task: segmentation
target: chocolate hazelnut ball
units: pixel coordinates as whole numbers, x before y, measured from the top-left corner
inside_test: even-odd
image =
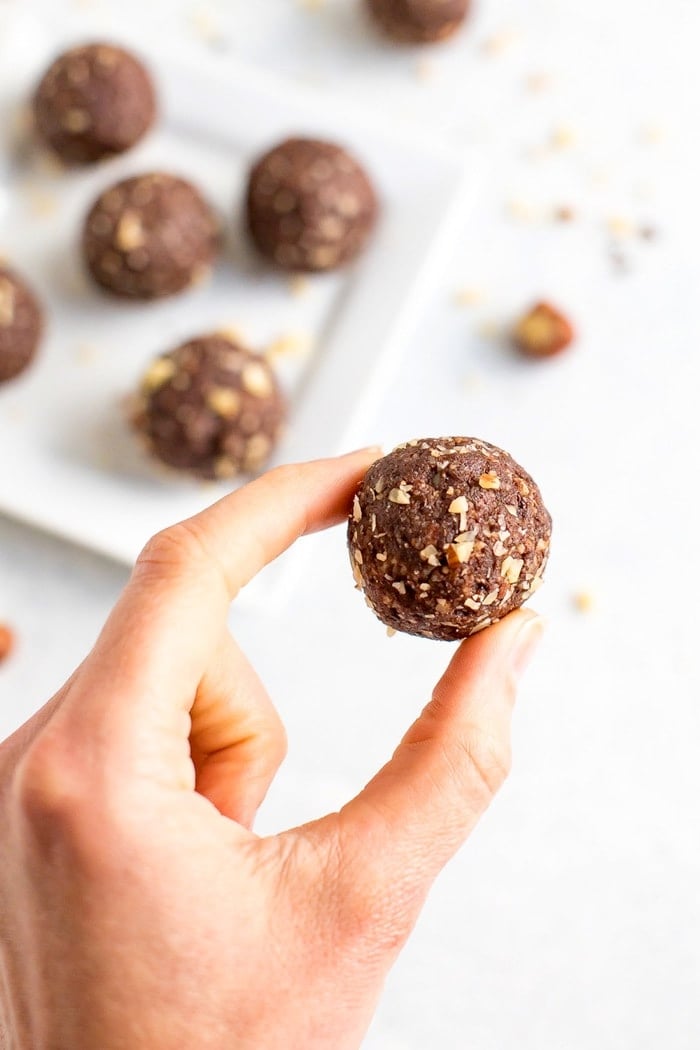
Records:
[[[27,284],[18,274],[0,264],[0,383],[16,377],[28,367],[34,358],[40,342],[44,326],[42,309],[36,297]]]
[[[213,334],[195,338],[155,359],[142,379],[132,422],[152,455],[168,466],[207,479],[228,479],[241,472],[257,472],[267,463],[281,433],[286,414],[286,402],[274,373],[265,359],[222,335]]]
[[[62,54],[52,63],[37,87],[33,101],[35,124],[39,137],[67,165],[86,165],[128,150],[146,133],[155,120],[156,106],[154,87],[148,72],[135,56],[122,48],[102,43],[73,48]]]
[[[427,43],[439,41],[452,35],[461,25],[468,13],[470,6],[470,0],[367,0],[367,6],[383,31],[394,40],[404,43]]]
[[[465,436],[410,441],[371,465],[355,496],[348,527],[349,552],[357,586],[363,590],[368,604],[380,620],[394,630],[436,639],[457,640],[474,634],[521,606],[540,586],[550,547],[551,519],[535,482],[506,452],[483,441]]]
[[[102,288],[118,296],[146,300],[175,294],[208,276],[218,251],[220,237],[218,220],[212,209],[192,184],[171,174],[153,173],[125,179],[102,193],[92,207],[85,221],[82,243],[85,261],[93,278]]]
[[[369,177],[357,161],[344,149],[331,143],[312,139],[292,138],[282,143],[264,155],[253,167],[249,181],[247,197],[247,217],[250,234],[261,253],[285,269],[303,271],[327,271],[340,267],[355,258],[364,247],[376,220],[377,200]]]

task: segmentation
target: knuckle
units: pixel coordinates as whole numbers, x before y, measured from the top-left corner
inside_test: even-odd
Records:
[[[485,805],[490,803],[505,781],[511,770],[511,754],[509,741],[480,727],[471,726],[457,742],[462,760],[461,765],[466,761],[466,776],[469,782],[469,787],[472,792],[475,786]]]
[[[149,539],[138,557],[135,569],[137,573],[163,573],[176,572],[192,562],[201,560],[204,552],[195,530],[187,523],[181,522],[157,533]]]
[[[16,806],[25,821],[47,835],[63,834],[75,828],[85,807],[85,801],[89,794],[84,789],[74,758],[60,736],[44,733],[38,736],[19,761],[14,771],[12,783],[12,792]]]
[[[378,848],[369,856],[366,849],[359,848],[353,835],[345,840],[341,838],[326,867],[327,882],[334,897],[335,931],[342,949],[351,954],[359,951],[361,958],[374,955],[381,957],[398,952],[405,943],[413,928],[422,902],[422,895],[418,891],[421,881],[408,863],[402,877],[397,878],[395,871],[384,863],[385,851]]]

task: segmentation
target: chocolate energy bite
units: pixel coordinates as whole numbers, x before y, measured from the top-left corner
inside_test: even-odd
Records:
[[[371,465],[354,498],[348,529],[350,558],[357,586],[364,591],[367,603],[381,621],[394,630],[438,640],[463,639],[492,624],[523,604],[540,586],[550,547],[551,519],[533,479],[504,450],[472,437],[452,437],[410,441]]]
[[[384,32],[394,40],[404,43],[426,43],[435,42],[449,37],[459,28],[467,15],[470,7],[470,0],[366,0],[369,10]]]
[[[92,207],[85,221],[82,242],[84,259],[93,278],[102,288],[118,296],[137,299],[154,299],[175,294],[208,275],[219,249],[220,233],[217,217],[196,188],[187,181],[169,174],[151,173],[123,180],[102,193]]]
[[[123,152],[133,146],[153,124],[156,112],[155,90],[148,72],[135,56],[122,48],[102,43],[98,43],[74,48],[60,55],[51,65],[38,85],[32,102],[37,135],[67,165],[86,165]]]
[[[247,194],[247,221],[252,238],[262,254],[286,269],[302,271],[323,271],[335,269],[354,259],[364,247],[376,220],[377,200],[369,177],[360,165],[347,151],[332,143],[311,139],[292,138],[285,141],[264,155],[251,170]]]
[[[155,359],[142,379],[132,423],[152,454],[167,466],[207,479],[228,479],[241,472],[256,472],[265,465],[280,435],[286,415],[286,402],[273,371],[263,358],[222,335],[214,334],[192,339],[174,350]]]
[[[42,309],[36,297],[23,279],[16,273],[0,265],[0,383],[16,377],[28,367],[34,358],[40,342],[44,326]]]

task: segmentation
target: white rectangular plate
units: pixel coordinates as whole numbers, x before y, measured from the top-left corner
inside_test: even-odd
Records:
[[[47,307],[50,328],[39,359],[25,377],[0,387],[0,510],[129,564],[148,537],[159,529],[198,511],[228,489],[164,476],[144,458],[124,424],[120,401],[132,389],[152,356],[197,333],[233,326],[256,349],[297,332],[314,348],[304,356],[279,358],[280,373],[291,402],[290,426],[274,461],[293,461],[338,453],[369,437],[365,422],[404,345],[464,207],[473,194],[475,166],[447,150],[402,138],[312,92],[227,60],[226,68],[213,71],[149,57],[161,98],[162,115],[155,132],[132,153],[87,171],[60,173],[41,171],[8,142],[0,172],[0,251],[32,280]],[[368,252],[352,268],[340,274],[310,278],[304,295],[292,295],[289,278],[265,266],[249,249],[238,213],[251,160],[272,143],[291,134],[316,135],[342,142],[362,159],[377,184],[382,204],[381,220]],[[211,282],[176,299],[150,304],[115,302],[91,287],[81,271],[77,245],[83,216],[95,196],[110,183],[129,174],[156,169],[174,171],[192,179],[220,210],[231,232],[228,248]],[[23,51],[20,73],[0,80],[0,124],[12,128],[11,113],[51,57],[36,34],[15,26],[15,53]]]

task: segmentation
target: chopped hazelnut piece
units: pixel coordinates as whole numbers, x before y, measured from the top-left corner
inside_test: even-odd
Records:
[[[548,302],[542,301],[534,305],[517,323],[513,332],[513,340],[516,346],[524,355],[536,358],[550,357],[560,353],[572,343],[575,333],[572,325],[566,316]]]
[[[216,415],[226,419],[235,417],[239,412],[241,405],[241,398],[239,393],[235,390],[223,387],[214,387],[208,394],[206,399],[209,407]]]
[[[15,641],[14,633],[10,627],[6,624],[0,623],[0,662],[6,659],[11,653],[14,647]]]
[[[123,214],[118,223],[115,234],[114,243],[119,250],[127,252],[143,246],[146,239],[141,219],[138,213],[132,210],[126,210]]]
[[[404,505],[410,504],[410,497],[409,493],[400,488],[393,488],[389,494],[389,501],[395,504]]]
[[[142,390],[147,393],[153,393],[174,376],[176,369],[175,363],[170,358],[164,357],[155,360],[142,379]]]
[[[462,542],[460,543],[452,543],[447,546],[447,562],[450,567],[455,567],[467,562],[474,548],[474,542]]]
[[[505,578],[509,583],[513,584],[517,582],[520,576],[524,563],[522,559],[515,559],[508,555],[503,561],[501,568],[501,576]]]
[[[489,472],[481,475],[479,479],[479,486],[484,489],[489,490],[495,490],[500,489],[501,485],[500,479],[496,473]]]
[[[466,496],[462,495],[453,499],[447,511],[452,514],[463,514],[467,512],[468,508],[468,502]]]
[[[268,371],[262,364],[254,362],[247,365],[243,370],[241,377],[242,384],[247,392],[256,397],[266,397],[270,395],[273,388],[271,379]]]

